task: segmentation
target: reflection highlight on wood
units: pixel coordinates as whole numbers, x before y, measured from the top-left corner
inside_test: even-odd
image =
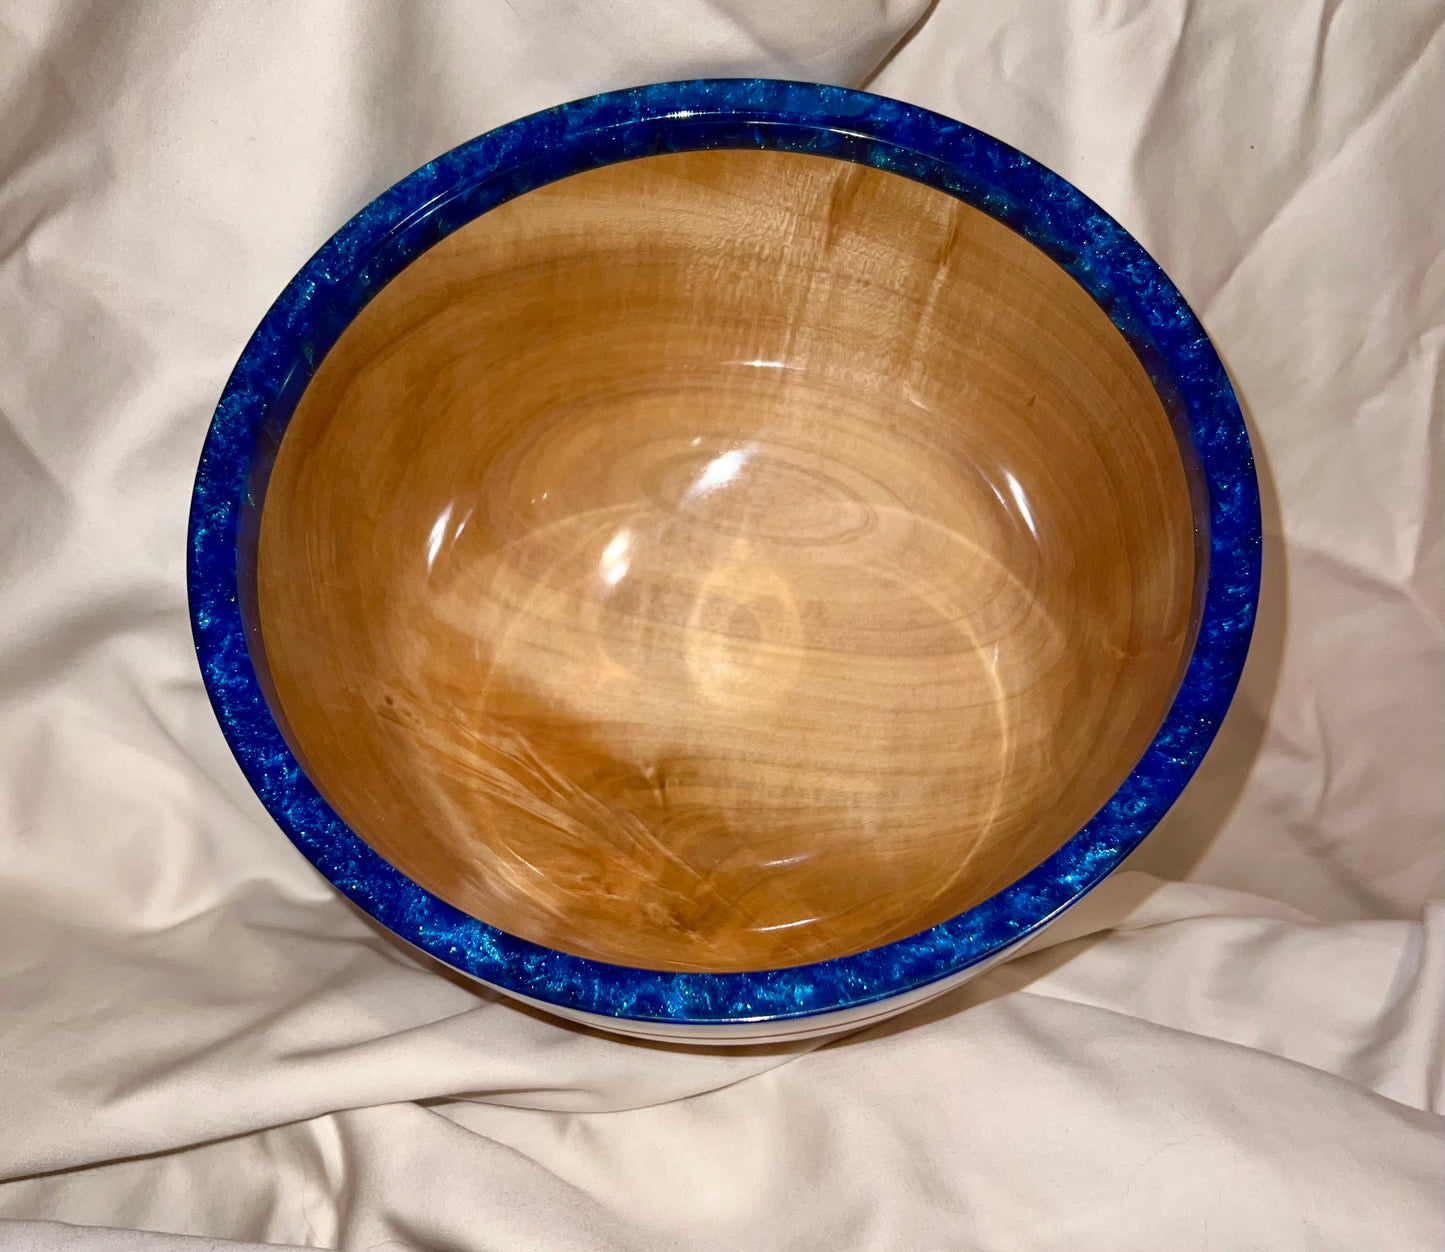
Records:
[[[1185,656],[1195,575],[1192,518],[1180,452],[1157,395],[1117,330],[1066,273],[1007,228],[947,196],[891,175],[823,158],[747,151],[667,155],[591,171],[516,199],[449,236],[380,292],[322,363],[285,436],[263,507],[257,594],[265,651],[289,739],[336,811],[393,864],[451,903],[514,934],[579,955],[650,968],[724,971],[784,966],[853,952],[908,935],[982,901],[1055,851],[1114,791],[1160,724]]]

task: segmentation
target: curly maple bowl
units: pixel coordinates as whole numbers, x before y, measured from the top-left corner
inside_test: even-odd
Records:
[[[1247,438],[1220,363],[1176,290],[1120,228],[1059,178],[978,132],[890,100],[801,84],[741,81],[670,84],[581,101],[500,129],[423,168],[361,212],[296,278],[247,348],[216,414],[193,501],[190,588],[201,665],[224,730],[270,812],[333,883],[392,930],[460,969],[555,1011],[647,1037],[748,1042],[859,1025],[942,991],[1043,925],[1120,861],[1176,798],[1223,717],[1246,650],[1258,576],[1258,508]]]

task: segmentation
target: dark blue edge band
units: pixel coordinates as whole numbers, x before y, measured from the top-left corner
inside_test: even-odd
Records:
[[[1258,595],[1261,543],[1258,490],[1247,432],[1222,363],[1182,295],[1127,232],[1068,182],[1010,147],[951,119],[889,99],[837,87],[741,78],[658,84],[575,101],[502,126],[429,162],[362,209],[311,258],[277,299],[244,350],[221,396],[200,460],[190,513],[187,576],[192,625],[203,680],[226,738],[253,789],[282,829],[323,875],[359,907],[405,940],[470,976],[548,1004],[609,1017],[688,1025],[808,1017],[874,1002],[946,978],[1025,938],[1095,886],[1154,828],[1194,773],[1228,709],[1247,653]],[[704,148],[762,148],[832,156],[904,175],[958,197],[1012,227],[1058,262],[1093,296],[1131,343],[1191,448],[1208,495],[1208,578],[1193,652],[1163,725],[1127,780],[1079,833],[1024,878],[962,915],[893,944],[821,963],[763,972],[700,974],[637,970],[549,950],[480,922],[432,895],[381,858],[339,819],[305,776],[273,719],[247,647],[246,592],[237,568],[254,559],[255,519],[271,457],[302,390],[322,357],[369,298],[413,258],[452,231],[507,199],[583,169],[648,155]]]

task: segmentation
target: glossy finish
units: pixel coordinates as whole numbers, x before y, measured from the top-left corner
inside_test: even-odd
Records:
[[[1018,154],[954,122],[890,101],[830,88],[753,81],[670,84],[578,102],[500,129],[427,166],[359,214],[298,276],[274,307],[244,355],[219,406],[199,471],[192,515],[189,579],[201,667],[223,728],[248,776],[283,828],[335,884],[393,930],[468,973],[571,1014],[593,1014],[635,1033],[738,1031],[739,1038],[818,1025],[924,994],[976,967],[1044,923],[1106,873],[1157,821],[1197,765],[1229,701],[1248,642],[1258,578],[1258,509],[1248,443],[1224,373],[1197,323],[1157,267],[1113,222],[1066,184]],[[532,943],[462,913],[393,868],[338,820],[284,744],[263,692],[275,699],[261,643],[254,584],[259,515],[275,450],[312,370],[363,305],[427,247],[512,196],[606,162],[695,148],[762,148],[823,154],[897,173],[951,194],[1012,228],[1056,259],[1124,335],[1187,446],[1184,460],[1194,496],[1197,551],[1209,559],[1196,645],[1164,723],[1120,787],[1059,851],[980,904],[917,934],[854,955],[792,968],[732,973],[656,972],[607,964]],[[697,473],[741,448],[723,439]],[[1019,480],[1030,511],[1042,488]],[[740,491],[748,481],[732,457],[713,476],[734,465]]]
[[[1179,447],[1156,392],[1117,328],[1065,272],[1017,234],[956,199],[891,174],[805,154],[719,151],[651,157],[577,175],[509,202],[451,235],[392,280],[339,339],[303,396],[274,467],[263,516],[258,568],[261,630],[280,704],[311,777],[350,826],[407,875],[461,909],[524,938],[585,957],[664,970],[742,971],[828,960],[902,938],[974,906],[1057,850],[1122,782],[1162,720],[1182,667],[1194,590],[1193,520]]]

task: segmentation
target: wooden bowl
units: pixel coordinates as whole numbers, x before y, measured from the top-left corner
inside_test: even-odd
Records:
[[[498,195],[495,157],[458,179],[452,200],[491,182],[494,203],[443,209],[414,187],[436,239],[397,249],[399,210],[369,250],[351,247],[352,293],[297,380],[287,375],[253,424],[247,514],[236,532],[239,605],[266,713],[303,772],[293,782],[431,909],[561,969],[613,969],[656,987],[815,984],[818,970],[880,959],[987,908],[1095,826],[1166,727],[1207,611],[1211,486],[1177,359],[1056,259],[1067,232],[1033,239],[985,196],[884,162],[789,141],[717,146],[677,121],[670,136],[613,159],[598,131],[572,134],[575,170],[521,173]],[[820,1025],[806,1013],[722,1014],[714,1019],[602,1011],[602,1018],[645,1034],[714,1025],[746,1039]],[[839,1023],[935,989],[979,960],[820,1011]],[[867,101],[876,121],[957,126],[876,98],[811,87],[816,103]],[[1219,370],[1205,417],[1244,433]],[[506,988],[572,1012],[596,1007],[545,993],[552,977]],[[1206,692],[1222,715],[1238,664]],[[1116,261],[1150,264],[1117,228]],[[727,83],[650,89],[715,93]]]

